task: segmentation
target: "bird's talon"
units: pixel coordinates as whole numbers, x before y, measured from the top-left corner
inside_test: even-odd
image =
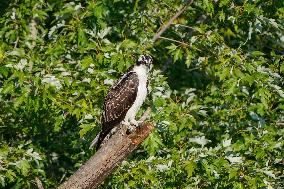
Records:
[[[143,121],[138,121],[134,120],[130,122],[132,126],[133,124],[135,127],[139,127],[139,126],[142,122]]]
[[[135,126],[131,125],[127,128],[126,134],[128,135],[134,132],[136,128]]]
[[[131,124],[127,121],[122,121],[121,124],[123,125],[130,126]]]

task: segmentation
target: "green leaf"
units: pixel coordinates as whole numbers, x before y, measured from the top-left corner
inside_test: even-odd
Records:
[[[195,170],[197,167],[196,163],[192,161],[185,161],[185,166],[184,164],[185,168],[186,172],[187,170],[187,177],[189,177],[189,178],[193,176],[193,174],[195,171]]]
[[[85,35],[85,33],[82,28],[79,27],[78,30],[77,37],[78,35],[77,41],[79,45],[85,45],[87,43],[87,39]]]
[[[7,94],[8,93],[12,93],[14,91],[14,87],[13,83],[9,83],[3,86],[5,87],[3,88],[2,93]]]
[[[163,144],[160,136],[155,132],[154,132],[152,133],[151,133],[147,139],[143,142],[143,146],[149,151],[149,153],[153,155],[156,154],[158,149],[162,146],[163,146]]]
[[[233,179],[237,178],[238,174],[238,170],[236,169],[231,169],[229,173],[229,178],[230,180]]]
[[[27,98],[26,95],[23,94],[23,95],[15,99],[14,106],[16,108],[20,106],[26,99]]]
[[[18,167],[20,168],[21,172],[23,175],[23,176],[27,176],[29,172],[31,167],[28,161],[24,159],[22,161],[21,159],[18,163]]]
[[[121,47],[127,49],[128,48],[132,48],[138,45],[134,42],[134,41],[128,39],[124,40],[121,44]]]
[[[284,63],[283,61],[280,65],[280,70],[283,74],[284,72]]]
[[[250,55],[257,56],[264,56],[266,54],[260,51],[254,51],[250,53],[252,54]]]
[[[15,172],[14,172],[11,170],[7,170],[7,171],[5,175],[9,180],[9,182],[13,182],[16,178],[17,177]]]
[[[174,51],[174,59],[173,59],[175,63],[178,59],[179,61],[182,57],[182,53],[181,49],[178,49]]]
[[[0,182],[3,188],[4,186],[5,188],[5,179],[0,173]]]
[[[62,115],[60,115],[56,117],[54,126],[54,130],[55,132],[59,132],[60,131],[64,120],[64,116]]]
[[[80,138],[84,137],[85,134],[94,128],[93,124],[83,124],[79,126],[81,127],[79,128],[81,128],[79,132],[80,136]]]

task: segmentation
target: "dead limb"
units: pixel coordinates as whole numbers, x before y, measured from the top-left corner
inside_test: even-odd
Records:
[[[35,179],[36,186],[37,184],[38,189],[44,189],[43,185],[41,181],[37,176]]]
[[[71,176],[68,180],[58,187],[58,189],[89,189],[98,187],[105,179],[117,166],[124,159],[137,148],[139,144],[143,142],[151,132],[154,127],[151,123],[144,122],[149,115],[149,108],[144,114],[140,120],[143,121],[138,129],[137,129],[132,133],[128,135],[126,134],[127,126],[121,125],[119,129],[92,157]]]

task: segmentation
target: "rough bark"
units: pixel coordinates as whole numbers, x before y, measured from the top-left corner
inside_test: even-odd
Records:
[[[44,189],[43,185],[41,181],[37,176],[35,179],[36,186],[37,184],[38,189]]]
[[[151,123],[142,123],[139,129],[136,129],[132,134],[128,135],[126,133],[127,127],[123,125],[121,127],[91,158],[82,166],[65,182],[57,189],[86,189],[95,188],[99,186],[104,180],[122,160],[126,158],[150,133],[154,127]]]

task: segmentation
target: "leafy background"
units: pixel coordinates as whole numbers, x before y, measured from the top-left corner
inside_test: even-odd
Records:
[[[196,0],[172,25],[162,36],[167,38],[152,44],[151,39],[155,33],[185,2],[170,0],[155,1],[151,0],[113,0],[96,1],[78,0],[73,1],[45,0],[1,0],[0,15],[0,182],[1,188],[36,188],[35,177],[40,178],[46,188],[54,188],[65,180],[95,152],[88,149],[90,143],[100,128],[100,117],[103,99],[110,85],[135,62],[136,57],[143,53],[149,53],[154,57],[155,67],[151,74],[150,91],[141,113],[147,106],[152,108],[151,121],[155,124],[156,129],[144,142],[104,183],[100,188],[283,188],[284,178],[283,173],[284,101],[283,81],[284,67],[284,2],[280,0],[213,0]],[[173,42],[168,39],[173,39],[180,42]]]

